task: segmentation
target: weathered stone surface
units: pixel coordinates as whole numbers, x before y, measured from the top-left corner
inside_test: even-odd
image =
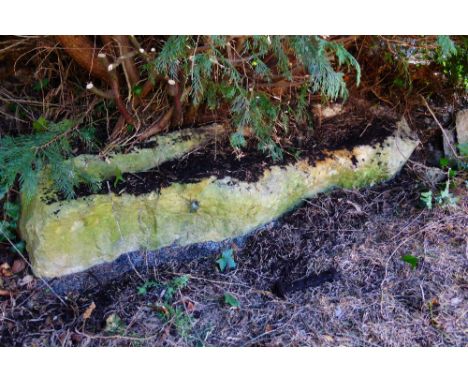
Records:
[[[132,172],[133,173],[147,170],[157,166],[164,162],[179,158],[191,151],[214,139],[218,136],[224,135],[224,126],[218,124],[214,124],[206,127],[194,129],[187,129],[164,135],[158,136],[151,142],[153,147],[138,149],[126,154],[115,154],[105,159],[99,157],[94,155],[81,155],[72,159],[73,164],[76,169],[81,170],[97,178],[104,179],[115,176],[117,169],[122,173]]]
[[[466,110],[459,111],[456,116],[456,122],[457,140],[459,144],[468,144],[468,109],[464,109]]]
[[[352,188],[368,185],[391,178],[398,172],[409,157],[418,143],[414,138],[410,137],[406,122],[401,121],[397,132],[380,143],[372,146],[358,146],[351,150],[337,150],[329,153],[328,157],[312,165],[304,159],[284,167],[274,166],[265,170],[260,180],[254,183],[241,182],[227,177],[220,179],[212,177],[190,184],[173,184],[159,191],[137,196],[122,194],[93,195],[69,201],[63,201],[45,204],[40,195],[22,209],[21,232],[26,242],[35,274],[46,277],[61,276],[84,270],[98,264],[113,261],[121,255],[142,249],[153,250],[173,245],[183,246],[201,242],[216,242],[243,235],[287,212],[304,199],[335,187]],[[117,160],[107,162],[88,157],[82,168],[97,173],[102,177],[115,175],[115,165],[122,171],[141,171],[155,166],[155,159],[150,154],[146,159],[129,157],[134,164],[128,165],[124,154]],[[191,206],[192,201],[197,201],[199,207],[195,212]]]

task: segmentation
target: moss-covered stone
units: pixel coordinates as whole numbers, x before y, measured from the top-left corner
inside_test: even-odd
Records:
[[[241,182],[227,177],[220,179],[212,177],[190,184],[173,184],[157,192],[136,196],[125,194],[119,196],[114,194],[98,195],[47,204],[38,196],[22,210],[21,231],[31,257],[34,271],[37,275],[48,277],[60,276],[84,270],[94,265],[114,260],[122,254],[141,249],[153,250],[173,244],[185,245],[199,242],[216,241],[243,235],[287,212],[304,199],[335,187],[354,188],[372,184],[392,177],[399,171],[417,145],[417,141],[410,137],[402,124],[398,131],[383,142],[373,146],[358,146],[351,150],[339,150],[329,153],[327,158],[312,165],[305,159],[284,167],[274,166],[265,170],[260,180],[254,183]],[[150,155],[136,158],[130,154],[122,154],[105,165],[98,158],[87,157],[84,169],[98,173],[100,177],[113,176],[112,166],[118,166],[122,172],[128,171],[135,172],[150,168],[162,162]],[[173,158],[181,155],[168,149]],[[80,163],[84,159],[74,159]]]

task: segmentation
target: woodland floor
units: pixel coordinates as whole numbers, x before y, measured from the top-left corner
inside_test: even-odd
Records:
[[[46,288],[41,280],[35,278],[19,257],[11,253],[0,253],[0,264],[9,264],[10,269],[0,269],[1,290],[12,291],[11,295],[0,295],[0,346],[340,346],[468,346],[468,245],[466,228],[468,224],[468,192],[463,182],[454,192],[459,201],[453,206],[435,206],[431,211],[421,205],[420,195],[430,187],[425,173],[428,167],[437,164],[440,153],[440,132],[424,110],[410,122],[417,130],[423,142],[400,174],[392,181],[363,190],[334,191],[304,202],[301,207],[248,238],[245,248],[233,250],[237,268],[221,273],[216,262],[218,256],[209,256],[184,263],[174,261],[145,272],[130,272],[103,288],[90,292],[70,294],[64,301]],[[334,279],[313,287],[300,288],[281,297],[272,292],[278,286],[331,269],[337,270]],[[187,284],[169,296],[171,287],[183,274],[189,278]],[[341,140],[340,131],[325,125],[315,133],[326,130],[328,139],[334,134]],[[406,254],[420,259],[415,268],[401,259]],[[232,295],[241,306],[233,307],[224,302],[225,293]],[[451,116],[438,115],[445,126],[452,124]]]
[[[10,277],[6,282],[16,293],[0,300],[0,345],[7,346],[308,346],[468,346],[467,292],[468,250],[466,238],[468,199],[467,189],[459,191],[457,207],[422,209],[419,203],[421,185],[414,170],[415,162],[411,163],[391,182],[361,191],[336,191],[305,202],[303,206],[285,217],[277,224],[266,227],[248,240],[246,248],[235,253],[236,269],[222,274],[217,268],[215,255],[187,263],[174,262],[152,270],[150,274],[127,274],[102,290],[90,294],[70,296],[63,304],[53,293],[45,293],[40,280],[30,278],[28,268]],[[334,281],[277,297],[271,291],[276,281],[299,279],[332,268],[338,270]],[[166,285],[183,274],[189,277],[188,285],[176,292],[169,304],[177,311],[171,314],[166,311],[161,295],[166,288],[160,285],[154,287],[144,281],[155,280]],[[415,269],[400,259],[406,253],[418,257],[420,261]],[[229,307],[222,301],[225,293],[234,295],[241,307]]]

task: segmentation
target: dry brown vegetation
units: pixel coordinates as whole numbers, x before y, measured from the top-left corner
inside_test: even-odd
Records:
[[[53,294],[45,292],[39,279],[20,285],[29,271],[21,271],[7,281],[16,293],[0,303],[2,345],[100,346],[233,345],[306,346],[467,346],[467,305],[468,247],[466,234],[468,199],[466,190],[459,193],[460,203],[455,207],[426,210],[419,207],[420,186],[414,179],[418,174],[409,166],[399,178],[387,184],[360,191],[337,191],[306,202],[302,207],[276,224],[264,228],[248,239],[246,248],[235,253],[238,268],[225,274],[216,269],[215,257],[211,256],[184,264],[176,262],[150,270],[148,274],[130,273],[101,290],[72,295],[63,305]],[[136,293],[146,280],[157,280],[165,284],[181,275],[189,275],[189,284],[178,292],[173,302],[190,321],[186,333],[181,333],[180,323],[175,318],[163,319],[158,315],[162,289],[153,288],[143,295]],[[334,266],[338,272],[337,280],[318,287],[293,293],[281,299],[271,293],[271,287],[279,279],[293,279],[324,270]],[[240,308],[227,307],[223,302],[223,293],[230,293],[240,301]],[[416,270],[400,259],[409,252],[421,260]],[[109,317],[121,319],[115,332],[109,332]]]

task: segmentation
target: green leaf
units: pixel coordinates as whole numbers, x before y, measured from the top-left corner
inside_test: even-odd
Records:
[[[49,79],[45,78],[38,81],[34,84],[33,89],[35,92],[39,92],[45,88],[46,88],[49,83]]]
[[[224,296],[224,303],[232,307],[236,307],[236,308],[240,307],[240,302],[232,295],[228,293],[225,293]]]
[[[113,334],[120,334],[124,332],[125,330],[125,325],[121,319],[117,314],[113,313],[106,319],[106,324],[104,330],[106,332]]]
[[[116,188],[118,184],[119,183],[124,181],[120,168],[116,167],[115,172],[114,188]]]
[[[418,268],[417,267],[419,263],[419,259],[416,257],[409,254],[401,257],[402,260],[407,263],[411,265],[412,269]]]
[[[441,168],[448,167],[449,163],[449,159],[445,157],[442,157],[441,159],[440,157],[439,164]]]
[[[188,285],[189,280],[189,276],[187,275],[181,275],[183,276],[176,277],[172,279],[169,283],[167,283],[165,287],[166,287],[164,296],[164,300],[167,302],[173,301],[172,300],[176,292],[184,288]]]
[[[9,221],[0,221],[0,241],[4,241],[13,240],[15,236],[15,235],[12,231],[12,227]]]
[[[216,263],[217,263],[219,267],[221,272],[225,272],[224,271],[226,268],[226,264],[227,266],[226,260],[223,258],[221,258],[216,261]]]
[[[422,192],[420,198],[420,199],[428,209],[432,209],[432,201],[433,195],[432,191],[428,191],[426,192]]]
[[[238,148],[245,147],[247,144],[246,140],[242,132],[236,132],[230,135],[230,142],[233,147]]]
[[[233,250],[232,248],[228,248],[223,251],[220,258],[216,261],[219,267],[221,272],[223,272],[227,269],[228,270],[235,269],[236,267],[236,263],[233,257]]]
[[[141,85],[135,85],[132,90],[134,95],[139,96],[142,94],[143,88]]]
[[[48,122],[44,116],[42,116],[37,119],[37,120],[33,122],[33,130],[36,132],[42,132],[46,130],[47,130],[48,124]]]
[[[176,289],[177,290],[184,288],[188,285],[190,279],[188,275],[183,275],[178,277],[177,277],[172,280],[171,279],[170,285]]]
[[[156,281],[150,280],[146,280],[142,285],[137,288],[138,294],[142,295],[146,295],[149,290],[150,289],[156,286],[158,286],[158,284]]]
[[[15,243],[14,243],[17,250],[22,253],[25,251],[25,242],[23,241],[19,241]]]
[[[19,204],[10,202],[5,202],[3,208],[5,212],[6,216],[15,221],[18,220],[20,211],[20,207]]]
[[[443,59],[446,59],[452,56],[457,54],[457,50],[455,44],[452,39],[448,36],[444,35],[441,35],[437,37],[437,42],[439,46],[440,52],[441,55]]]

